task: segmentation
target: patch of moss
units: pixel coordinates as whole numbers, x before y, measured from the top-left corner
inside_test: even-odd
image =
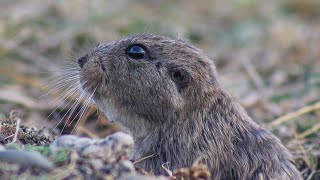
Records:
[[[52,161],[56,164],[59,165],[63,165],[68,163],[70,159],[69,160],[70,155],[70,151],[66,149],[61,149],[55,152],[53,152],[53,154],[51,156]]]
[[[279,95],[275,95],[270,98],[270,101],[274,103],[280,103],[282,101],[287,100],[293,97],[293,95],[289,94],[281,94]]]

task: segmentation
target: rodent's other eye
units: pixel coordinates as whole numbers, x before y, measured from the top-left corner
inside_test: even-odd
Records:
[[[181,70],[176,70],[172,71],[171,76],[172,80],[180,87],[178,88],[183,88],[187,86],[189,83],[191,79],[190,75],[186,70],[180,69]]]
[[[147,57],[147,52],[145,48],[141,45],[134,45],[132,46],[128,46],[130,47],[126,50],[128,51],[126,52],[129,57],[135,59],[142,59]]]

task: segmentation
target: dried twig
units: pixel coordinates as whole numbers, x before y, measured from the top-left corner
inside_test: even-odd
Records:
[[[302,139],[312,134],[317,132],[320,128],[320,123],[319,123],[315,125],[311,128],[305,131],[297,136],[298,139]]]
[[[14,136],[16,134],[11,134],[13,135],[10,135],[4,138],[4,140],[6,140]]]
[[[16,122],[16,128],[12,142],[13,143],[15,143],[17,140],[18,135],[20,128],[20,123],[21,121],[19,117]]]
[[[173,172],[170,170],[168,169],[170,168],[165,166],[166,164],[168,166],[169,162],[162,164],[162,168],[168,173],[169,177],[172,177],[173,176]]]
[[[145,160],[156,156],[158,154],[152,154],[147,156],[146,156],[134,162],[133,161],[133,165],[137,164]]]
[[[271,128],[283,123],[300,116],[307,113],[320,109],[320,102],[318,102],[314,104],[309,106],[306,106],[294,112],[289,113],[283,116],[276,119],[269,124],[270,129]]]
[[[314,175],[316,172],[314,169],[311,174],[308,176],[307,180],[311,180]]]

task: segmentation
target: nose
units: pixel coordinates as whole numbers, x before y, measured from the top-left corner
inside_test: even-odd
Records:
[[[84,66],[88,59],[88,55],[86,55],[84,56],[79,59],[78,60],[78,64],[80,67],[81,68]]]

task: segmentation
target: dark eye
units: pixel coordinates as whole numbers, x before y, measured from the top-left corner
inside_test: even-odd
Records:
[[[189,83],[191,79],[190,75],[186,70],[180,69],[181,70],[176,70],[172,71],[171,77],[174,82],[180,87],[178,88],[183,88],[187,86]]]
[[[130,46],[127,50],[127,54],[130,58],[137,59],[142,59],[147,57],[147,52],[145,48],[141,45],[132,45],[134,46]]]

